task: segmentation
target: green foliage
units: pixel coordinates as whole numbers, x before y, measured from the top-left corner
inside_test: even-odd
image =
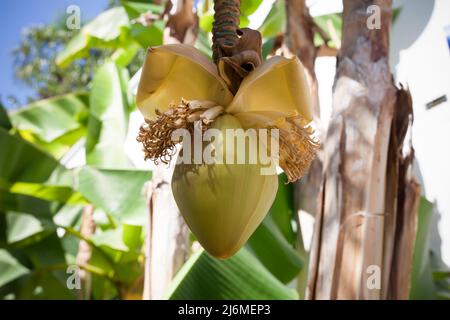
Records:
[[[294,202],[292,185],[286,184],[287,179],[284,173],[279,176],[279,185],[276,198],[267,216],[262,223],[248,241],[248,246],[268,270],[282,282],[287,283],[297,276],[305,264],[305,257],[301,257],[299,253],[294,246],[296,242],[296,235],[292,227],[294,220]]]
[[[318,26],[324,30],[330,35],[334,35],[334,37],[340,40],[342,31],[342,14],[330,14],[316,17],[314,19]],[[315,46],[320,46],[324,44],[323,39],[316,33],[314,36],[314,42]],[[327,43],[331,47],[337,47],[336,43],[332,39]]]
[[[172,300],[189,299],[207,299],[211,300],[225,299],[229,300],[234,299],[296,299],[297,295],[295,291],[286,287],[271,274],[264,267],[247,249],[243,248],[236,254],[232,257],[226,260],[218,260],[208,255],[205,251],[201,250],[193,255],[185,264],[175,277],[167,297]]]
[[[81,31],[76,34],[62,51],[57,54],[56,61],[56,65],[60,67],[66,67],[72,62],[79,58],[85,57],[90,53],[90,48],[106,48],[111,49],[122,46],[123,42],[119,37],[120,35],[124,35],[126,29],[129,25],[128,17],[125,11],[122,7],[114,7],[102,13],[92,21],[83,27]]]
[[[0,248],[0,287],[11,281],[20,277],[28,273],[30,271],[20,264],[19,261],[6,250]]]
[[[276,36],[284,32],[286,23],[286,10],[285,5],[283,1],[275,1],[268,15],[259,29],[263,38],[271,38]]]
[[[88,95],[83,93],[70,93],[68,94],[38,101],[22,108],[18,111],[10,114],[11,121],[22,137],[28,141],[38,145],[43,149],[50,153],[57,158],[61,157],[81,138],[86,134],[87,126],[87,121],[89,113],[88,106]]]
[[[418,216],[418,229],[417,231],[413,258],[412,285],[410,292],[410,299],[434,299],[436,289],[433,280],[432,268],[430,258],[429,240],[430,230],[433,214],[433,204],[423,198],[421,198]]]
[[[90,115],[88,123],[88,128],[86,146],[86,160],[88,164],[93,165],[110,168],[130,167],[129,162],[123,150],[123,145],[125,141],[128,129],[129,115],[134,106],[127,90],[128,74],[127,70],[119,67],[113,62],[107,62],[98,69],[93,80],[89,101],[90,107]]]
[[[144,184],[152,177],[150,172],[135,170],[112,170],[98,169],[87,166],[80,171],[78,188],[81,194],[88,200],[97,207],[112,215],[117,221],[140,225],[145,225],[146,216],[142,214],[146,211],[146,206],[145,199],[143,195]]]
[[[12,125],[10,121],[9,116],[6,110],[1,102],[0,103],[0,128],[5,128],[3,129],[10,130],[12,127]]]

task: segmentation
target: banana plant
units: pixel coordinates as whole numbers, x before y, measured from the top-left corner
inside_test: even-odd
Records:
[[[33,103],[15,112],[8,112],[0,108],[0,232],[0,298],[59,299],[78,299],[80,295],[74,271],[85,271],[91,275],[90,299],[141,299],[144,285],[144,240],[147,234],[147,203],[142,191],[148,181],[152,179],[152,172],[135,167],[124,149],[126,138],[130,131],[130,114],[135,111],[134,97],[128,87],[129,75],[126,68],[135,56],[150,47],[162,44],[166,22],[164,6],[147,1],[123,1],[120,6],[109,9],[84,26],[68,46],[61,51],[56,62],[59,66],[64,67],[87,55],[92,48],[115,51],[109,61],[97,69],[90,87],[83,91]],[[243,248],[227,260],[216,259],[199,247],[194,235],[190,236],[189,258],[172,280],[163,297],[167,299],[298,299],[301,295],[295,289],[298,275],[306,269],[307,257],[297,241],[299,231],[295,226],[294,197],[292,187],[286,185],[287,177],[281,174],[275,200],[268,214]],[[272,52],[276,36],[283,32],[285,21],[284,2],[276,1],[260,30],[264,38],[263,57]],[[195,46],[207,56],[211,56],[212,1],[204,0],[198,6],[200,28]],[[83,211],[87,206],[92,206],[96,231],[86,237],[81,233]],[[262,1],[242,1],[241,26],[248,25],[248,17],[256,11]],[[84,241],[90,248],[90,257],[85,265],[77,265],[80,241]],[[339,17],[326,17],[339,29]],[[445,277],[445,272],[434,276]]]
[[[75,265],[79,242],[86,241],[92,249],[91,260],[83,268],[93,276],[91,298],[101,299],[116,298],[139,298],[142,292],[143,239],[145,235],[146,203],[141,191],[144,185],[151,177],[151,172],[135,169],[122,148],[128,131],[129,116],[135,107],[127,88],[128,77],[125,67],[138,51],[161,43],[164,20],[160,19],[147,26],[136,22],[144,13],[161,14],[164,8],[158,5],[140,2],[122,1],[122,6],[110,9],[87,24],[58,57],[57,63],[62,67],[86,55],[91,48],[116,50],[111,60],[97,70],[89,92],[71,94],[37,102],[9,115],[2,109],[1,148],[8,151],[0,157],[2,177],[0,205],[0,237],[1,241],[0,262],[0,294],[7,298],[78,298],[78,291],[67,288],[68,267]],[[167,293],[165,298],[249,298],[296,299],[297,293],[286,284],[294,279],[304,265],[292,242],[296,232],[292,229],[293,203],[286,199],[286,188],[280,188],[278,201],[286,204],[277,204],[246,246],[234,257],[226,261],[217,260],[201,250],[195,251],[177,275]],[[97,231],[86,239],[80,232],[82,211],[87,204],[93,205]],[[210,55],[210,34],[202,32],[196,44]],[[199,288],[191,285],[200,272],[205,272],[213,280]],[[77,154],[85,159],[82,164],[69,169],[65,167]],[[257,1],[244,12],[248,15],[255,10],[261,1]],[[50,251],[44,256],[43,249]]]

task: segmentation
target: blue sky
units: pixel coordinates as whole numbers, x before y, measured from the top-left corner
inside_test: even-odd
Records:
[[[57,17],[65,13],[66,9],[69,5],[78,5],[81,10],[82,21],[86,21],[94,17],[106,8],[108,0],[9,0],[2,2],[2,9],[0,13],[0,38],[1,42],[0,49],[0,94],[2,102],[8,107],[8,103],[5,99],[10,95],[14,95],[22,102],[24,102],[24,97],[32,92],[28,88],[14,79],[13,72],[13,59],[11,51],[13,48],[18,46],[22,29],[29,26],[50,23]]]

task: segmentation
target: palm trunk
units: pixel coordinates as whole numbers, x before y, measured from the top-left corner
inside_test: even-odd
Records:
[[[91,204],[84,206],[81,221],[80,234],[85,238],[89,238],[95,233],[96,225],[93,216],[94,212],[94,208]],[[79,293],[79,300],[89,300],[91,296],[92,276],[90,273],[83,268],[79,269],[80,284],[81,282],[81,289]],[[85,240],[80,240],[77,254],[76,259],[76,264],[81,267],[88,265],[92,255],[92,249],[90,245]]]
[[[315,233],[311,252],[307,299],[362,299],[403,298],[407,296],[412,258],[412,247],[414,243],[418,193],[418,186],[409,174],[413,157],[411,147],[407,153],[402,153],[404,140],[412,115],[411,100],[408,91],[394,87],[388,63],[389,37],[392,9],[390,0],[344,0],[343,35],[333,93],[333,111],[327,134],[324,150],[324,166],[319,208],[316,218]],[[367,26],[367,8],[370,4],[381,8],[381,29],[370,30]]]
[[[148,232],[146,244],[146,257],[143,300],[149,300],[162,299],[174,275],[187,259],[189,250],[188,229],[178,209],[172,194],[170,181],[171,179],[171,170],[163,168],[157,168],[153,172],[152,184],[149,187],[147,204],[149,212],[148,217]]]

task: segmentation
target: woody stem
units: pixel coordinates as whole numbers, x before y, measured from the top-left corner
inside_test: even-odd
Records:
[[[238,42],[239,38],[237,31],[239,27],[240,19],[240,0],[214,0],[214,11],[215,9],[213,28],[212,32],[213,34],[213,43],[212,47],[213,55],[213,59],[216,64],[221,57],[225,56],[224,49],[232,47]]]

